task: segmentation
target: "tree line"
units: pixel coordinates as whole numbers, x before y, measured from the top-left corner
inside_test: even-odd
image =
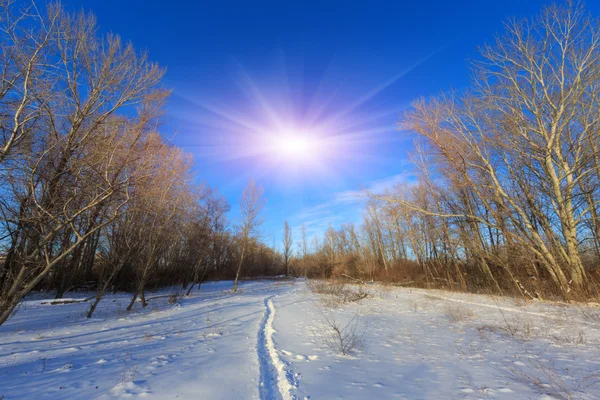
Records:
[[[244,221],[239,229],[227,220],[228,203],[211,188],[195,183],[190,156],[159,134],[165,102],[170,92],[160,84],[166,70],[114,34],[100,35],[93,15],[84,12],[69,13],[58,4],[49,4],[42,13],[33,2],[25,8],[4,1],[0,6],[0,239],[0,324],[6,321],[24,297],[34,289],[55,290],[57,298],[76,287],[96,291],[88,312],[90,318],[107,290],[129,290],[132,294],[130,310],[138,300],[146,307],[146,289],[162,285],[181,284],[190,291],[208,278],[236,278],[246,275],[266,275],[280,273],[280,255],[258,241],[259,212],[262,206],[262,190],[252,182],[244,193],[241,204]]]
[[[362,224],[332,228],[309,243],[305,227],[294,244],[291,228],[285,222],[281,253],[259,241],[260,213],[264,202],[262,189],[252,181],[240,196],[241,223],[235,227],[226,217],[230,206],[214,189],[196,183],[191,157],[160,134],[164,105],[170,93],[161,83],[165,70],[114,34],[99,35],[94,16],[86,12],[70,13],[57,4],[49,4],[42,13],[34,3],[24,9],[6,1],[0,4],[0,324],[5,322],[31,290],[53,290],[59,298],[68,290],[83,288],[97,292],[90,302],[89,317],[108,291],[125,290],[133,293],[129,309],[139,302],[147,306],[147,289],[179,283],[189,292],[207,279],[229,278],[235,281],[245,276],[283,274],[385,279],[407,284],[537,297],[558,296],[567,299],[597,295],[600,255],[600,23],[578,3],[546,7],[536,19],[511,19],[493,44],[481,46],[481,57],[472,63],[472,80],[468,89],[417,100],[400,121],[402,131],[415,137],[413,160],[420,173],[417,181],[399,185],[383,193],[369,193]]]
[[[417,100],[400,121],[400,129],[414,136],[415,146],[412,158],[419,171],[419,180],[392,188],[385,194],[371,192],[362,227],[357,229],[352,224],[329,230],[302,264],[307,273],[373,276],[394,276],[397,280],[469,290],[485,290],[536,297],[549,293],[566,299],[597,294],[596,280],[599,275],[600,251],[600,23],[577,2],[545,7],[535,19],[509,19],[495,42],[481,47],[479,58],[472,62],[471,83],[466,90],[449,92],[430,98]]]

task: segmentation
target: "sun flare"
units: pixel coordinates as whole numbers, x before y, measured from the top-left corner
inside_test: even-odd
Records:
[[[293,131],[286,131],[272,137],[270,149],[272,153],[285,160],[290,161],[304,161],[314,156],[319,151],[318,140],[303,132]]]

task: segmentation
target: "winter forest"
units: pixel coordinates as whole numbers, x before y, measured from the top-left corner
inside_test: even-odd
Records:
[[[177,142],[177,134],[165,125],[170,100],[178,92],[169,86],[169,66],[153,61],[152,52],[104,30],[91,9],[56,3],[1,1],[0,10],[0,399],[65,398],[335,399],[397,398],[592,399],[600,397],[600,120],[600,21],[594,8],[575,1],[545,3],[536,14],[507,18],[492,40],[478,40],[477,55],[468,60],[468,84],[460,87],[445,86],[431,95],[414,96],[408,106],[394,110],[393,134],[411,142],[394,163],[408,159],[413,179],[376,189],[366,185],[355,191],[356,219],[332,222],[323,218],[324,229],[286,215],[272,238],[264,228],[283,205],[269,179],[249,176],[234,196],[221,194],[221,186],[207,183],[198,153]],[[280,143],[275,151],[290,159],[304,159],[324,142],[296,135]]]

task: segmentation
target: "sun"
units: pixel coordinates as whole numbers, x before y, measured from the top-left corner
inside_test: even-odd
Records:
[[[310,140],[306,137],[300,134],[288,134],[281,137],[277,139],[277,146],[279,151],[284,154],[297,157],[303,157],[307,155],[310,151],[313,146]]]
[[[270,152],[275,153],[279,158],[292,162],[305,161],[315,156],[315,155],[319,150],[318,141],[310,135],[306,133],[298,131],[283,131],[271,138]]]

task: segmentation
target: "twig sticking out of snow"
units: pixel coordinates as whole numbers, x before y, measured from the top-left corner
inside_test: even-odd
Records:
[[[345,356],[350,355],[364,348],[364,337],[367,330],[359,331],[359,318],[358,313],[343,327],[333,316],[324,315],[325,321],[332,331],[330,338],[326,340],[326,344],[333,350],[338,352]]]

